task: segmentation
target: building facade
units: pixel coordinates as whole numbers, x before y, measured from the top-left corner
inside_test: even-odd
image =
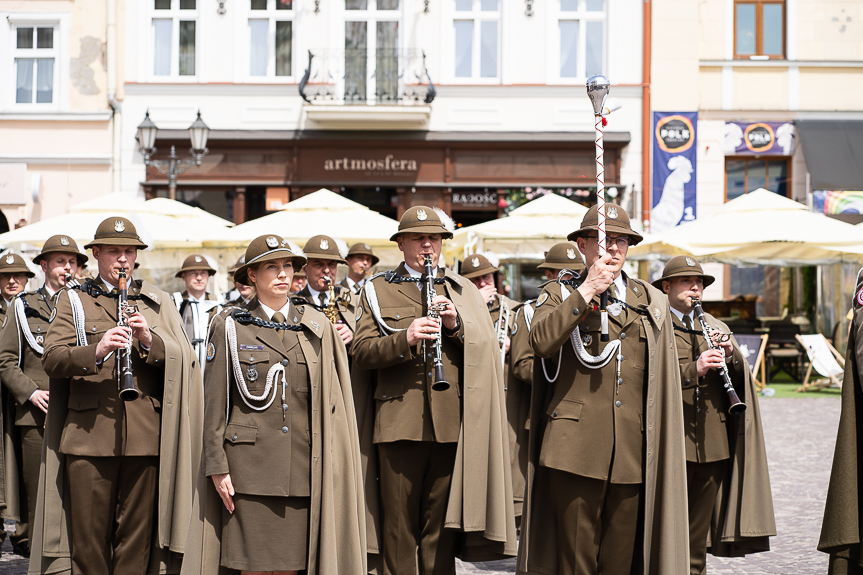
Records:
[[[612,81],[611,92],[624,106],[610,116],[605,134],[606,182],[618,189],[625,204],[642,192],[642,2],[634,0],[551,0],[547,2],[512,0],[261,0],[129,0],[125,10],[125,76],[122,132],[122,190],[152,196],[169,195],[166,177],[144,165],[132,134],[147,112],[159,128],[156,157],[164,157],[173,145],[182,157],[189,147],[188,128],[198,111],[211,129],[206,158],[179,178],[176,197],[238,223],[252,219],[319,188],[326,187],[394,218],[413,204],[430,204],[447,210],[459,224],[469,225],[499,216],[508,190],[541,185],[548,188],[590,188],[595,178],[593,116],[584,81],[590,74],[603,73]]]

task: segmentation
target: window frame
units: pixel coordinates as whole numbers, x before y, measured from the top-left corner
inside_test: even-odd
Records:
[[[9,46],[8,56],[0,60],[0,77],[9,79],[8,88],[0,92],[0,109],[18,112],[36,113],[41,112],[51,113],[68,109],[68,86],[69,80],[68,43],[70,23],[69,13],[47,13],[5,13],[7,25],[0,27],[0,45]],[[31,103],[16,103],[17,75],[17,67],[16,60],[20,57],[39,59],[36,48],[18,50],[17,45],[17,28],[40,28],[50,27],[54,29],[53,47],[50,51],[54,60],[54,72],[52,98],[52,103],[35,103],[35,92]],[[23,56],[17,55],[24,50],[35,53]],[[38,40],[34,31],[34,43]]]
[[[148,4],[146,8],[147,14],[145,21],[148,48],[147,52],[146,77],[148,82],[159,83],[177,83],[198,82],[201,77],[202,63],[202,43],[201,24],[203,20],[201,4],[207,0],[196,0],[196,6],[194,10],[180,9],[180,0],[170,0],[172,7],[168,10],[156,10],[155,5],[155,0],[143,0]],[[167,75],[156,75],[155,70],[155,29],[154,20],[172,20],[171,57],[171,73]],[[179,69],[180,56],[179,51],[180,21],[195,21],[195,75],[179,75]]]
[[[734,0],[733,43],[733,58],[739,60],[782,60],[786,59],[787,47],[787,24],[788,16],[787,4],[786,0]],[[765,4],[782,5],[782,53],[779,55],[769,55],[763,54],[763,7]],[[738,6],[741,4],[755,4],[756,8],[755,15],[755,54],[738,54],[737,49],[737,22]]]
[[[299,58],[298,41],[300,13],[298,9],[299,0],[293,0],[291,10],[276,10],[275,5],[281,0],[267,0],[267,10],[251,10],[251,0],[238,0],[243,3],[242,14],[238,21],[236,37],[241,38],[244,43],[241,52],[241,61],[238,65],[240,69],[239,77],[242,83],[271,84],[297,84],[302,73],[298,74]],[[252,76],[251,71],[251,20],[268,20],[267,63],[267,74],[263,76]],[[275,50],[276,22],[288,21],[292,22],[291,76],[275,76],[276,63]]]
[[[508,0],[498,0],[498,9],[494,11],[481,11],[481,0],[472,0],[474,8],[470,11],[456,11],[455,0],[444,0],[443,21],[442,47],[441,54],[443,65],[443,78],[445,83],[465,85],[499,85],[503,83],[503,46],[504,42],[503,5]],[[473,21],[473,27],[471,66],[471,77],[456,77],[455,62],[455,25],[456,21]],[[495,77],[481,77],[481,31],[483,22],[495,22],[497,26],[497,68]]]
[[[602,11],[586,11],[586,0],[578,0],[578,11],[561,11],[561,0],[548,0],[547,21],[548,55],[547,84],[564,85],[584,85],[588,77],[586,72],[587,22],[602,22],[603,26],[602,53],[602,67],[606,76],[609,63],[609,3],[613,0],[604,0]],[[578,77],[561,77],[561,62],[560,56],[561,42],[560,25],[561,21],[571,21],[578,22],[579,35],[577,49],[577,67]]]
[[[742,161],[747,163],[744,187],[748,189],[748,179],[749,175],[748,166],[748,162],[765,161],[765,165],[766,175],[769,174],[769,166],[771,162],[776,163],[784,162],[787,166],[786,173],[786,198],[791,198],[793,193],[792,186],[793,178],[792,169],[793,167],[792,156],[776,155],[762,155],[729,155],[725,156],[725,162],[723,167],[724,175],[723,187],[724,187],[724,203],[730,201],[728,197],[728,187],[727,164],[730,161]],[[768,191],[770,182],[767,178]],[[750,191],[746,191],[743,195],[750,193]]]

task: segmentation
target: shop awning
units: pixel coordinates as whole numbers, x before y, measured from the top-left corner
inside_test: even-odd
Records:
[[[863,190],[863,121],[846,121],[798,120],[796,125],[803,148],[806,164],[811,177],[811,190]]]

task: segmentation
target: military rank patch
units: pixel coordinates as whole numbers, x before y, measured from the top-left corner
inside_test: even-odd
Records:
[[[863,306],[863,287],[861,287],[858,291],[856,295],[856,301],[858,305]]]
[[[547,300],[549,296],[548,292],[543,292],[539,297],[537,301],[536,306],[537,308],[544,304]]]
[[[360,305],[357,309],[356,321],[359,322],[363,314],[363,309]]]
[[[216,351],[214,345],[211,341],[208,346],[207,351],[207,361],[211,361],[214,359]]]

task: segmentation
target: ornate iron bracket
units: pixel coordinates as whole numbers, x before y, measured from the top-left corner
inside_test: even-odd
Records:
[[[534,15],[533,8],[534,0],[525,0],[526,7],[525,11],[525,15],[528,17],[532,17]]]
[[[219,0],[218,3],[217,14],[222,15],[226,14],[226,0]]]

